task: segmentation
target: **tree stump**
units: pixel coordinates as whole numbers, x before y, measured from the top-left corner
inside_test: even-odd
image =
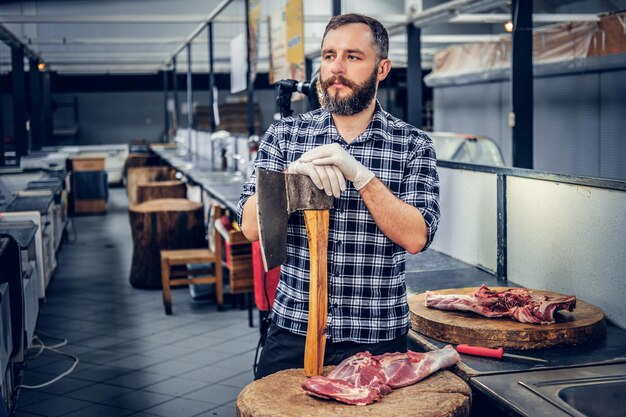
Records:
[[[170,181],[152,181],[138,184],[136,190],[136,204],[140,204],[151,200],[173,198],[187,198],[187,188],[185,183],[177,180],[172,180]]]
[[[158,199],[129,207],[131,230],[134,245],[130,277],[130,284],[136,288],[152,288],[157,289],[162,287],[160,259],[160,250],[169,249],[181,249],[204,248],[208,247],[205,235],[205,228],[202,204],[183,199]]]
[[[173,168],[164,166],[162,167],[147,167],[133,168],[128,170],[127,179],[127,192],[129,207],[137,203],[137,186],[144,183],[158,181],[166,181],[175,180],[175,172]]]
[[[155,154],[151,153],[129,153],[125,161],[123,169],[123,177],[126,178],[129,169],[140,167],[155,166],[159,166],[161,162],[159,156]]]

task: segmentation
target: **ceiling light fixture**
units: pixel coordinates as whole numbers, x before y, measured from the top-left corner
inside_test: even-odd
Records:
[[[512,32],[514,28],[513,22],[509,19],[504,23],[504,27],[507,32]]]
[[[46,64],[43,62],[39,62],[37,66],[38,70],[41,72],[45,70],[46,68]]]

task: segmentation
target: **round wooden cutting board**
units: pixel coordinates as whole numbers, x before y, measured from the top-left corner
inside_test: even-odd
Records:
[[[332,400],[327,400],[309,396],[300,386],[306,378],[303,369],[290,369],[281,371],[249,384],[239,394],[236,405],[238,417],[356,417],[360,416],[383,417],[445,417],[469,416],[471,402],[470,398],[471,392],[469,386],[458,377],[448,371],[439,371],[416,384],[395,390],[383,397],[381,401],[365,406],[348,405]]]
[[[425,293],[409,297],[409,303],[413,330],[430,338],[454,344],[466,344],[496,348],[525,349],[534,349],[570,345],[580,345],[605,336],[605,318],[603,310],[577,299],[575,311],[571,312],[561,310],[555,314],[556,324],[535,324],[521,323],[509,318],[487,318],[471,312],[446,311],[425,307]],[[479,287],[437,290],[432,292],[440,294],[465,294],[475,292]],[[534,293],[563,298],[564,294],[538,290],[529,290]],[[503,291],[512,288],[506,287],[489,287],[494,291]]]

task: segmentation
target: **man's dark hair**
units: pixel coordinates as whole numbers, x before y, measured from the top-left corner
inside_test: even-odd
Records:
[[[371,31],[374,44],[373,45],[377,52],[379,61],[388,57],[389,40],[387,31],[381,23],[375,19],[361,14],[350,13],[336,16],[333,17],[328,24],[325,29],[324,35],[322,39],[322,43],[328,32],[332,30],[348,24],[357,23],[361,23],[367,25]]]

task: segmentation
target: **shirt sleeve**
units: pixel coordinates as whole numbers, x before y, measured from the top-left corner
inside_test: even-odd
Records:
[[[247,201],[256,191],[256,168],[260,167],[270,170],[284,172],[285,166],[283,154],[280,143],[280,136],[279,132],[283,130],[280,122],[270,126],[261,140],[254,164],[255,170],[244,185],[237,208],[237,221],[241,227],[243,207]]]
[[[436,167],[436,155],[431,140],[424,132],[418,131],[415,135],[416,139],[413,146],[406,169],[401,188],[401,199],[406,202],[418,208],[424,219],[428,229],[426,245],[423,250],[426,250],[431,244],[436,232],[439,222],[440,216],[439,193],[439,179]]]

